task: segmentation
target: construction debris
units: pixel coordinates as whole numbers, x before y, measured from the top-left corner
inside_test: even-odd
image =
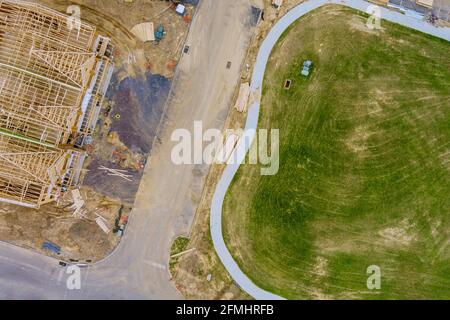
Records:
[[[80,208],[84,206],[85,203],[82,197],[79,189],[73,189],[71,192],[74,203],[74,205],[76,208]]]
[[[236,108],[238,112],[244,112],[247,110],[247,106],[250,94],[250,86],[248,82],[247,83],[243,83],[241,84],[238,98],[236,102],[235,108]]]
[[[128,181],[132,181],[132,179],[129,179],[133,177],[132,175],[127,175],[128,171],[127,170],[123,170],[117,169],[107,168],[103,166],[101,166],[97,169],[107,172],[108,175],[113,176],[117,176],[122,178]]]
[[[280,9],[283,3],[283,0],[272,0],[272,6],[276,8],[278,10]]]
[[[51,251],[52,252],[58,254],[60,254],[61,250],[60,246],[57,245],[49,241],[44,241],[42,245],[42,249]]]
[[[152,22],[146,22],[137,25],[132,28],[131,31],[137,38],[143,42],[155,41],[155,35],[154,26]]]
[[[102,230],[104,232],[107,234],[110,232],[109,228],[107,227],[105,223],[105,219],[99,216],[95,220],[97,224]]]
[[[73,217],[78,218],[86,218],[85,213],[83,207],[85,206],[85,202],[82,197],[80,192],[79,189],[73,189],[71,192],[74,203],[69,207],[71,210],[75,210],[73,213]]]
[[[186,250],[182,252],[172,255],[171,258],[179,257],[187,254],[192,252],[196,250],[196,248],[193,248]]]
[[[433,8],[433,4],[434,0],[416,0],[417,4],[430,8]]]

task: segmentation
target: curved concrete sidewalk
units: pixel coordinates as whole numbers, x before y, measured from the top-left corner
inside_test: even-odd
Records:
[[[256,299],[267,300],[285,299],[284,298],[266,291],[255,285],[242,271],[234,260],[225,244],[222,231],[222,208],[225,195],[248,150],[249,145],[248,141],[241,139],[232,156],[235,160],[233,164],[228,164],[216,188],[211,205],[210,229],[213,242],[216,251],[220,259],[231,276],[234,280],[243,290]],[[290,11],[276,23],[262,44],[258,54],[252,78],[251,89],[253,97],[261,96],[261,89],[265,71],[268,60],[273,48],[284,31],[294,22],[304,15],[315,9],[327,4],[338,4],[347,6],[365,12],[372,4],[362,0],[348,0],[344,1],[332,0],[311,0],[297,6]],[[385,8],[381,8],[381,18],[395,23],[450,41],[450,28],[437,28],[423,21],[394,12],[390,11]],[[258,122],[260,106],[260,98],[253,102],[248,111],[248,115],[245,128],[246,132],[251,132],[248,136],[252,142]]]

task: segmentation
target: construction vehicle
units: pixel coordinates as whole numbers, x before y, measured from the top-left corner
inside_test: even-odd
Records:
[[[157,42],[160,42],[164,37],[166,33],[163,25],[159,25],[156,31],[155,32],[155,38]]]

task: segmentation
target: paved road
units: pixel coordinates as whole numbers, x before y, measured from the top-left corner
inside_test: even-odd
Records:
[[[67,290],[66,285],[67,275],[55,260],[23,249],[0,243],[0,299],[81,299],[106,298],[167,299],[182,298],[170,281],[167,267],[171,242],[178,234],[188,234],[200,197],[208,168],[204,166],[174,166],[169,157],[174,144],[170,140],[171,131],[178,128],[192,129],[194,120],[202,120],[204,128],[222,128],[228,112],[233,94],[239,80],[241,67],[252,33],[249,23],[251,16],[251,0],[202,0],[186,43],[191,46],[189,54],[184,56],[180,62],[158,143],[153,150],[153,155],[147,166],[127,230],[117,250],[105,260],[82,270],[82,290]],[[232,62],[231,69],[226,68],[227,60]]]
[[[270,293],[255,285],[242,271],[234,260],[227,248],[223,238],[222,229],[222,208],[224,198],[229,186],[248,150],[254,135],[249,135],[249,139],[240,141],[233,155],[237,161],[233,164],[228,165],[224,172],[222,177],[217,186],[211,205],[211,217],[210,226],[213,243],[216,250],[222,262],[234,280],[243,290],[256,299],[283,299],[280,296]],[[365,12],[371,4],[365,1],[359,0],[311,0],[297,6],[290,11],[273,27],[261,46],[257,59],[252,78],[251,90],[254,97],[261,96],[260,91],[262,84],[266,67],[271,51],[284,31],[294,22],[302,16],[317,8],[329,3],[345,5]],[[420,20],[381,8],[381,18],[442,38],[450,41],[450,28],[436,28]],[[260,106],[260,99],[253,102],[248,111],[248,116],[245,128],[249,133],[257,128]]]

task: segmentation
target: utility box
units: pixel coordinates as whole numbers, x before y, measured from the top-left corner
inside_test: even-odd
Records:
[[[283,0],[272,0],[272,6],[278,10],[280,9],[283,3]]]
[[[178,4],[176,8],[176,13],[182,16],[184,16],[184,15],[186,11],[186,7],[182,4]]]

